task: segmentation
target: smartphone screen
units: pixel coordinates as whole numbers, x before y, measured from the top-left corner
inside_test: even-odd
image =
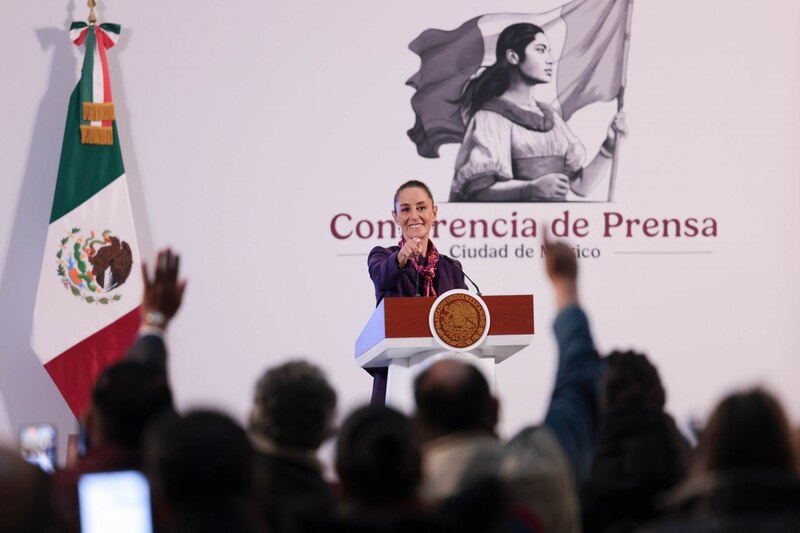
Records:
[[[85,474],[80,477],[78,484],[81,533],[153,533],[149,485],[146,478],[141,472],[130,470],[124,471]]]
[[[22,427],[19,434],[19,442],[20,452],[23,458],[28,462],[37,466],[47,473],[54,473],[56,465],[56,451],[57,433],[55,427],[51,424],[31,424]]]

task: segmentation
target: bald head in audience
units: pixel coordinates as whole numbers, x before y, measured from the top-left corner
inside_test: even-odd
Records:
[[[468,432],[480,432],[493,434],[498,420],[498,402],[491,394],[488,383],[480,371],[474,366],[455,359],[446,359],[435,363],[418,376],[415,382],[415,399],[417,407],[417,417],[423,440],[429,440],[453,433]]]

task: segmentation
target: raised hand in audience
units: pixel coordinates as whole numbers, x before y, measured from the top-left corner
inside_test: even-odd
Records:
[[[142,275],[144,286],[144,291],[142,307],[142,315],[143,325],[164,330],[177,312],[181,305],[186,285],[186,280],[179,280],[179,271],[180,257],[169,248],[159,252],[156,260],[154,273],[152,277],[148,274],[148,268],[146,263],[142,261]]]
[[[130,360],[155,364],[166,369],[167,359],[167,350],[164,334],[170,320],[174,317],[181,305],[186,284],[186,280],[179,280],[180,257],[168,248],[159,252],[157,256],[153,275],[149,276],[147,264],[142,261],[142,276],[144,288],[141,310],[141,323],[137,340],[127,352],[125,357]]]
[[[564,242],[550,240],[545,229],[544,238],[544,243],[546,258],[546,269],[556,291],[557,302],[559,309],[578,303],[577,284],[578,266],[574,251]]]

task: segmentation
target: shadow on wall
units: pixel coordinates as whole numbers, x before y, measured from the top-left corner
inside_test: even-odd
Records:
[[[68,100],[77,80],[78,66],[76,49],[69,39],[68,29],[75,16],[74,0],[67,3],[67,17],[64,28],[37,29],[36,34],[44,55],[52,49],[52,64],[50,78],[38,109],[13,225],[0,286],[0,335],[2,350],[0,354],[0,408],[6,411],[0,414],[0,421],[9,426],[13,438],[21,426],[28,423],[43,422],[55,423],[59,431],[59,461],[63,464],[66,448],[66,435],[76,432],[76,421],[64,400],[30,346],[33,311],[55,187]],[[141,189],[137,179],[131,179],[131,174],[138,175],[135,164],[128,168],[128,181],[140,239],[140,251],[152,249]],[[133,155],[127,120],[129,115],[126,108],[118,106],[117,113],[123,154]],[[118,80],[115,101],[124,101],[119,68],[112,62],[112,80]],[[115,52],[121,51],[127,39],[124,31]],[[132,163],[136,158],[127,157],[125,162]]]
[[[75,432],[75,420],[59,392],[30,346],[30,339],[33,310],[54,192],[68,98],[76,79],[76,60],[65,28],[36,29],[36,34],[44,54],[53,48],[51,76],[37,113],[26,166],[6,257],[6,263],[0,283],[0,337],[3,341],[3,352],[0,358],[0,386],[12,431],[17,431],[23,423],[50,422],[58,425],[60,454],[62,458],[66,442],[65,434]]]

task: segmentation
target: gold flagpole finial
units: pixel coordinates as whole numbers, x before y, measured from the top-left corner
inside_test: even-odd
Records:
[[[92,25],[96,24],[97,20],[94,10],[96,6],[96,4],[95,0],[88,0],[87,4],[90,9],[90,13],[89,15],[88,22],[91,26]]]

